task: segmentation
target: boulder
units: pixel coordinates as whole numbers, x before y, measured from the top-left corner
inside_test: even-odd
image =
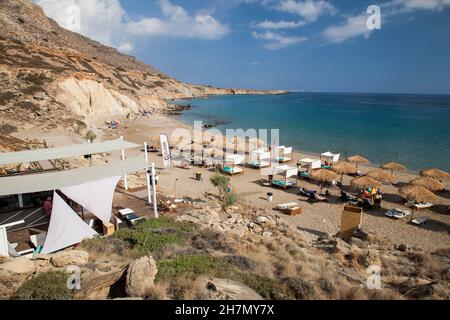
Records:
[[[52,256],[50,260],[51,264],[55,267],[62,267],[70,265],[77,265],[79,266],[88,263],[89,256],[88,252],[81,250],[72,250],[68,251],[64,251],[57,253],[53,255]]]
[[[80,300],[102,300],[107,299],[114,286],[120,281],[124,274],[125,268],[117,271],[111,272],[107,274],[101,275],[94,275],[88,278],[82,278],[81,285],[81,290],[77,292],[74,296],[75,299]]]
[[[127,272],[126,279],[126,284],[125,288],[126,292],[129,296],[136,297],[144,297],[150,288],[154,285],[154,281],[157,273],[158,272],[156,264],[152,256],[146,256],[132,262],[129,267]]]
[[[261,296],[252,289],[238,282],[232,280],[216,278],[207,282],[206,286],[209,291],[211,299],[220,300],[264,300]]]
[[[7,261],[2,264],[0,264],[0,270],[4,272],[7,272],[14,275],[28,275],[34,273],[36,269],[34,262],[29,259],[25,257],[18,257],[16,258],[8,259]]]

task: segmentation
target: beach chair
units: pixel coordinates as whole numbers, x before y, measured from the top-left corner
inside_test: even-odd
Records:
[[[411,211],[410,213],[409,211],[396,208],[394,208],[385,212],[385,215],[388,217],[397,219],[401,219],[411,215]]]
[[[312,194],[317,192],[314,190],[307,189],[303,187],[300,187],[299,190],[299,195],[306,197],[310,197],[311,193]]]
[[[339,202],[347,202],[358,201],[358,199],[357,197],[346,192],[342,190],[341,192],[341,196],[338,199]]]
[[[316,193],[311,193],[308,199],[308,201],[312,203],[321,202],[327,202],[329,201],[328,198],[322,195],[320,195]]]
[[[417,218],[416,218],[412,220],[411,219],[411,223],[417,225],[421,225],[425,224],[428,220],[428,218],[424,217],[419,217]]]

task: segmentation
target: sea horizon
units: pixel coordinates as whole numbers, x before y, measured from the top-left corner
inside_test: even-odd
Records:
[[[192,109],[184,111],[177,119],[192,126],[194,121],[200,120],[224,132],[225,129],[280,129],[280,143],[293,146],[296,151],[311,154],[319,154],[326,151],[341,153],[342,158],[357,154],[368,157],[373,165],[379,165],[391,161],[396,161],[405,164],[409,171],[417,172],[426,168],[435,167],[448,171],[450,167],[448,161],[450,154],[446,137],[450,137],[450,129],[445,125],[446,119],[450,119],[450,95],[442,94],[363,93],[303,92],[290,92],[284,95],[227,95],[203,97],[170,101],[172,104],[191,105]],[[358,134],[365,131],[368,134]]]

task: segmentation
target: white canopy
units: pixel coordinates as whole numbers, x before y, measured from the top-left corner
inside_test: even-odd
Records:
[[[79,168],[72,170],[43,173],[31,174],[0,178],[0,196],[6,195],[21,194],[54,190],[79,185],[85,183],[104,179],[123,175],[123,173],[147,169],[148,165],[143,156],[138,156],[115,162],[116,163],[99,166]]]
[[[341,154],[334,154],[329,151],[328,151],[321,154],[321,159],[324,158],[329,162],[333,163],[339,161],[340,155]]]
[[[110,223],[113,198],[116,186],[121,177],[119,176],[114,177],[97,181],[85,183],[77,186],[62,188],[61,190],[66,196],[87,209],[105,223]]]
[[[281,146],[277,147],[277,148],[281,154],[282,155],[284,155],[291,154],[293,150],[293,147],[287,147],[283,145],[284,146]]]
[[[304,158],[299,161],[299,163],[301,167],[305,167],[309,169],[314,169],[321,168],[321,160],[317,159],[308,158]]]
[[[270,159],[271,157],[271,153],[268,151],[262,150],[264,149],[260,149],[251,152],[251,160],[259,160]]]
[[[227,155],[225,158],[225,162],[227,163],[231,163],[236,164],[234,165],[241,164],[244,160],[245,162],[245,157],[244,155],[234,154],[230,154],[232,155]]]
[[[53,205],[50,223],[47,234],[47,236],[41,253],[52,253],[81,242],[84,238],[90,238],[98,234],[86,224],[64,201],[55,191],[53,198]]]
[[[47,148],[5,153],[0,153],[0,165],[46,160],[56,159],[100,153],[136,147],[140,146],[139,145],[120,139],[110,141],[91,143],[78,144],[54,148]]]
[[[290,177],[298,174],[298,170],[296,167],[292,167],[287,165],[285,165],[281,166],[275,167],[274,172],[274,174],[282,174],[286,176],[284,177]]]

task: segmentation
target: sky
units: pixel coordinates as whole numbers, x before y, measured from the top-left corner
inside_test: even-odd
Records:
[[[450,94],[450,0],[333,0],[197,0],[193,1],[169,0],[33,0],[42,6],[47,15],[56,20],[60,25],[131,55],[184,82],[223,87],[331,92],[358,92]]]

